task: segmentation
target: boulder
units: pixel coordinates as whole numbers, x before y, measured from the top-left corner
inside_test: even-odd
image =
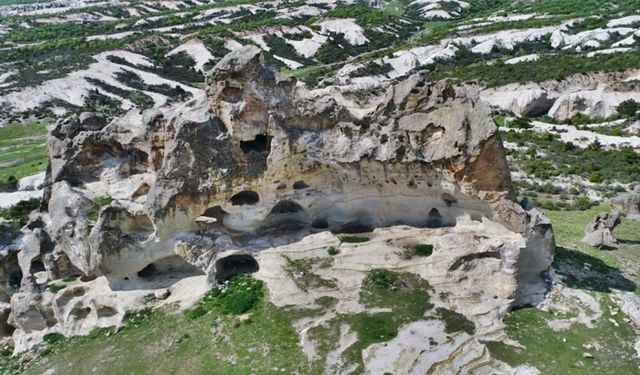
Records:
[[[618,224],[620,224],[620,218],[619,213],[615,212],[611,213],[600,213],[588,224],[585,230],[585,234],[581,241],[592,247],[605,248],[618,248],[618,240],[613,236],[613,231]]]
[[[636,218],[640,217],[640,187],[634,191],[621,194],[611,200],[611,204],[615,210],[621,213],[626,215],[628,219],[632,220]]]

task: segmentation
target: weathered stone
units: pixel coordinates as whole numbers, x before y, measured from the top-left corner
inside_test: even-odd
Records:
[[[132,112],[101,127],[84,116],[72,117],[57,124],[48,137],[50,165],[46,180],[42,225],[27,227],[20,262],[24,274],[22,292],[12,296],[14,336],[18,349],[28,348],[48,332],[83,333],[92,327],[120,323],[126,309],[138,308],[149,290],[169,302],[194,295],[172,289],[177,283],[205,274],[210,286],[241,271],[264,272],[262,250],[282,248],[322,233],[338,241],[331,233],[379,230],[384,226],[401,238],[394,226],[402,224],[419,228],[451,252],[434,258],[439,267],[418,262],[406,264],[412,271],[455,295],[460,293],[461,309],[482,304],[483,318],[496,323],[512,306],[537,303],[547,290],[542,276],[551,263],[554,246],[553,233],[547,218],[530,206],[526,210],[513,200],[505,153],[488,106],[479,101],[477,88],[430,81],[423,75],[415,75],[396,83],[375,98],[353,102],[332,89],[310,91],[267,65],[259,48],[248,46],[228,54],[209,72],[207,95],[167,109]],[[54,295],[34,281],[46,271],[45,283],[70,275],[83,274],[79,282]],[[360,262],[365,270],[381,264]],[[41,260],[43,267],[32,268],[33,260]],[[267,276],[277,272],[266,264]]]
[[[588,224],[585,230],[585,234],[581,241],[590,246],[602,248],[618,248],[618,242],[613,233],[614,228],[620,223],[620,218],[617,212],[611,213],[600,213]]]

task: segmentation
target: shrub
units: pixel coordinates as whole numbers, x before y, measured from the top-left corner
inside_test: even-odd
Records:
[[[341,242],[348,243],[361,243],[369,241],[369,238],[360,236],[345,236],[340,238]]]
[[[40,206],[40,200],[36,198],[21,201],[14,205],[6,209],[0,209],[0,217],[12,221],[21,227],[27,224],[29,214]]]
[[[619,114],[628,118],[635,116],[635,115],[640,109],[640,104],[634,100],[633,99],[629,99],[627,100],[622,102],[618,105],[617,110]]]
[[[58,292],[66,287],[65,285],[57,284],[50,284],[47,286],[47,290],[54,294],[58,293]]]
[[[327,249],[328,254],[332,256],[338,255],[340,252],[341,251],[337,248],[333,246],[332,246]]]
[[[391,271],[384,269],[372,269],[368,274],[363,282],[364,287],[368,287],[369,286],[382,289],[390,289],[398,280],[398,275]]]
[[[433,254],[433,245],[429,244],[419,244],[412,247],[413,253],[418,256],[422,256],[427,257]]]
[[[43,341],[48,345],[53,345],[62,341],[65,339],[65,336],[59,333],[48,333],[43,336]]]
[[[95,203],[102,207],[106,206],[112,203],[114,200],[111,196],[105,195],[106,196],[102,196],[95,199]]]

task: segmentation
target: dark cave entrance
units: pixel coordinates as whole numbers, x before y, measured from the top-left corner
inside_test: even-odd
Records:
[[[262,153],[269,152],[270,150],[271,137],[263,134],[257,134],[254,140],[248,141],[240,141],[240,147],[243,153],[247,154],[251,152]]]
[[[257,204],[260,200],[258,193],[253,191],[242,191],[232,196],[230,200],[233,206],[244,205],[252,205]]]
[[[216,272],[216,280],[220,285],[234,276],[245,273],[254,273],[260,270],[258,263],[253,256],[244,254],[239,254],[237,255],[231,255],[217,261],[215,266]]]

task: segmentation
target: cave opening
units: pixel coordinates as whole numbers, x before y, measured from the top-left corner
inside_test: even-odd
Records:
[[[258,193],[253,191],[241,191],[231,197],[230,201],[233,206],[250,205],[257,204],[260,200]]]
[[[32,274],[32,275],[38,272],[42,272],[46,270],[43,262],[39,259],[35,259],[31,262],[30,269],[30,274]]]
[[[153,263],[151,263],[145,267],[141,270],[137,272],[138,277],[144,278],[148,278],[153,276],[157,274],[159,272],[158,271]]]
[[[303,207],[297,203],[293,201],[289,200],[281,200],[271,209],[270,214],[279,214],[294,213],[304,211]]]
[[[234,276],[245,273],[254,273],[259,271],[259,264],[253,256],[245,254],[238,254],[236,255],[231,255],[218,260],[215,265],[216,273],[216,280],[220,285]]]
[[[427,228],[438,228],[443,227],[444,224],[443,217],[440,213],[436,208],[432,208],[429,212],[427,218],[427,220],[425,226]]]
[[[271,137],[263,134],[257,134],[254,140],[248,141],[240,141],[240,147],[244,154],[248,154],[252,152],[258,153],[262,153],[269,152],[270,150]]]

